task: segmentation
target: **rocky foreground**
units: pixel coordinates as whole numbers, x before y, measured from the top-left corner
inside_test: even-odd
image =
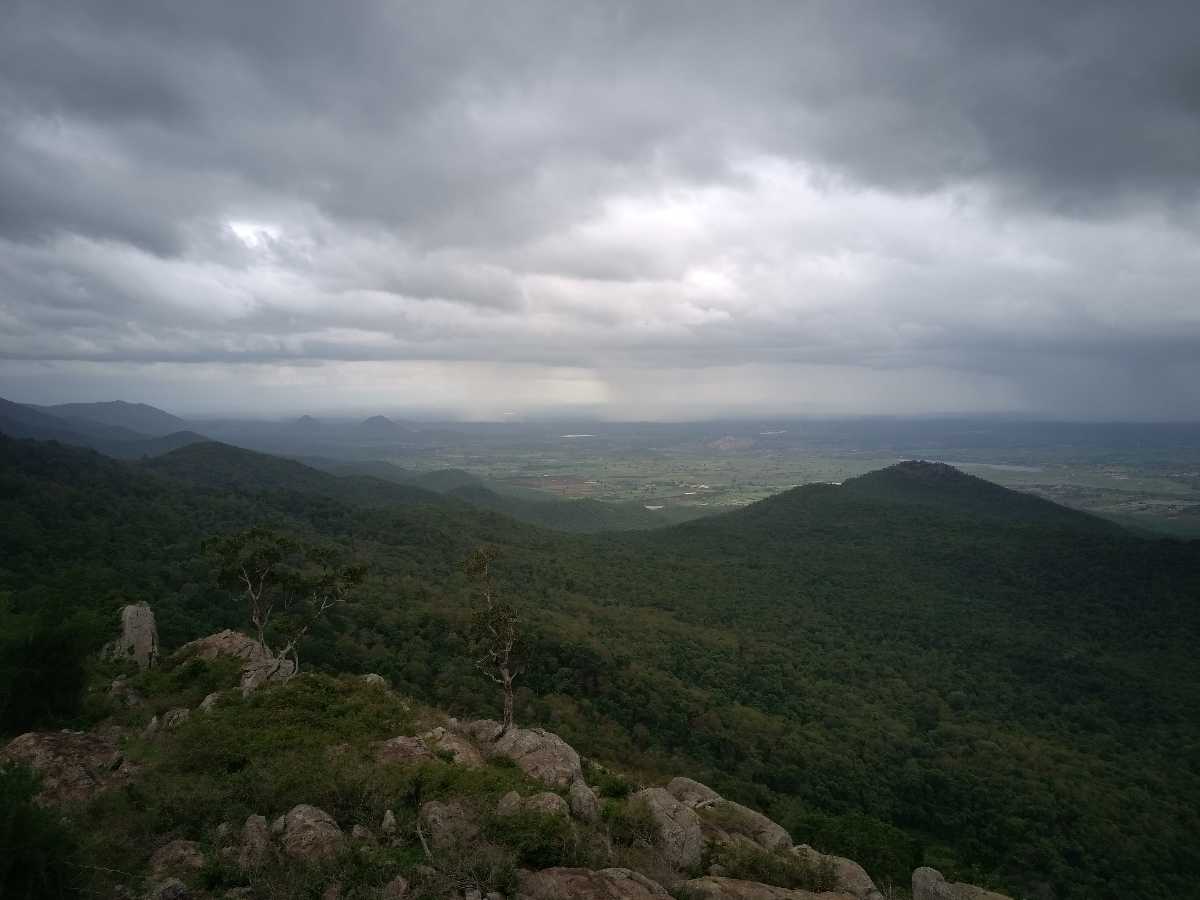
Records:
[[[494,720],[461,721],[444,717],[431,727],[369,743],[365,764],[396,778],[417,767],[436,766],[463,772],[461,785],[472,785],[470,773],[512,769],[523,788],[486,801],[468,787],[417,803],[411,811],[388,805],[373,823],[341,821],[317,805],[302,802],[281,810],[262,809],[238,821],[221,821],[203,841],[162,835],[142,872],[112,886],[113,897],[164,899],[279,896],[280,872],[294,866],[325,900],[368,896],[397,900],[440,897],[461,900],[644,900],[668,897],[691,900],[884,900],[884,895],[860,864],[801,844],[773,820],[685,776],[631,792],[620,801],[619,820],[587,778],[579,754],[556,734],[539,728],[513,728],[504,733]],[[189,720],[219,715],[222,705],[244,703],[243,694],[287,690],[290,672],[262,654],[255,642],[235,632],[223,632],[184,647],[181,653],[199,659],[230,657],[242,665],[238,686],[208,695],[194,708],[170,708],[137,732],[114,725],[91,732],[45,732],[20,735],[0,751],[0,759],[29,764],[43,777],[39,802],[72,816],[99,797],[137,785],[144,765],[127,757],[123,747],[136,740],[143,747],[188,740]],[[503,890],[496,890],[489,861],[498,858],[497,834],[523,834],[530,829],[568,843],[589,866],[518,867]],[[999,895],[967,884],[949,883],[934,869],[919,868],[911,875],[913,900],[1006,900]],[[380,859],[386,848],[410,848],[420,863],[397,866],[385,882],[351,883],[347,859]],[[135,707],[143,700],[120,678],[110,689],[115,703]],[[380,675],[355,678],[354,691],[390,692]],[[780,883],[737,877],[748,861]],[[348,745],[329,743],[324,752],[332,758],[354,752]]]

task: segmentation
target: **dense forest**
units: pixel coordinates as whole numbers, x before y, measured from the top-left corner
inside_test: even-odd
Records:
[[[165,649],[222,627],[244,627],[244,610],[217,586],[201,545],[210,536],[261,524],[337,545],[371,569],[359,599],[315,627],[301,651],[309,668],[382,673],[404,692],[459,714],[496,714],[497,697],[467,654],[468,585],[461,562],[480,543],[498,547],[500,588],[518,609],[525,632],[525,671],[518,681],[517,718],[550,726],[591,757],[644,775],[687,770],[732,797],[770,811],[798,839],[860,860],[874,876],[902,882],[923,862],[1023,896],[1057,898],[1192,896],[1200,868],[1200,664],[1194,650],[1200,627],[1200,543],[1143,539],[1109,523],[931,464],[907,463],[844,483],[801,487],[737,511],[654,531],[581,535],[542,529],[458,496],[358,475],[340,477],[292,462],[212,443],[196,443],[152,460],[126,463],[62,444],[0,439],[0,732],[86,723],[92,711],[80,699],[92,652],[113,635],[116,609],[133,600],[153,604]]]

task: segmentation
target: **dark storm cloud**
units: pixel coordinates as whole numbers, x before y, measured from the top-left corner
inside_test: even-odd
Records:
[[[618,406],[651,371],[775,365],[784,384],[803,366],[857,367],[886,385],[898,370],[944,373],[919,379],[931,409],[965,400],[955,385],[972,383],[990,405],[1037,408],[1062,372],[1120,372],[1120,412],[1136,413],[1139,383],[1173,414],[1200,414],[1188,363],[1200,354],[1196,199],[1200,175],[1200,14],[1192,3],[611,3],[37,2],[17,0],[0,12],[0,358],[32,364],[326,364],[336,384],[340,364],[432,360],[574,369]]]

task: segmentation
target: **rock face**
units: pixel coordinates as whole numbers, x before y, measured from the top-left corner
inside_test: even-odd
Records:
[[[272,852],[272,834],[265,818],[259,815],[250,815],[246,820],[242,829],[237,861],[238,867],[244,871],[256,870],[267,862]]]
[[[714,818],[719,826],[728,832],[748,837],[766,850],[774,850],[792,847],[792,840],[787,831],[764,815],[747,807],[729,800],[719,799],[704,807],[703,816]]]
[[[563,900],[568,897],[574,900],[646,900],[670,897],[665,889],[646,877],[627,869],[618,868],[597,870],[559,867],[524,873],[519,877],[518,900]]]
[[[161,723],[162,730],[167,731],[171,731],[175,730],[188,721],[190,717],[190,710],[185,707],[178,707],[170,710],[164,713]]]
[[[30,732],[14,738],[0,754],[0,761],[23,762],[41,774],[42,784],[37,800],[43,804],[70,804],[86,802],[103,789],[126,782],[136,772],[124,759],[113,738],[89,733],[65,732]]]
[[[705,785],[692,779],[684,777],[676,777],[671,780],[665,788],[669,793],[682,803],[693,808],[702,803],[706,803],[721,799],[718,793]]]
[[[105,648],[107,655],[115,659],[125,659],[134,661],[142,671],[156,664],[159,653],[158,637],[153,610],[146,604],[124,606],[120,612],[121,632],[119,637]]]
[[[444,754],[450,754],[455,764],[470,768],[476,768],[484,766],[484,759],[480,752],[470,740],[443,727],[438,727],[421,736],[426,745],[436,752]]]
[[[794,853],[815,866],[826,866],[832,871],[835,881],[835,890],[848,894],[859,900],[884,900],[883,896],[864,869],[858,863],[843,857],[820,853],[807,845],[801,845],[793,848]]]
[[[206,659],[228,656],[242,661],[240,682],[243,695],[247,695],[265,682],[275,680],[285,680],[295,672],[294,661],[277,658],[255,640],[239,632],[227,629],[186,644],[177,651],[177,655]]]
[[[204,857],[197,842],[185,840],[174,840],[155,851],[149,861],[152,877],[159,878],[170,875],[186,875],[200,870],[204,865]]]
[[[282,842],[284,851],[293,858],[306,861],[331,861],[345,848],[345,836],[332,818],[322,810],[309,805],[302,804],[294,807],[285,815]]]
[[[927,867],[921,867],[913,871],[912,880],[912,900],[1011,900],[1006,896],[976,886],[963,883],[948,883],[940,871]]]
[[[384,764],[389,763],[410,764],[433,759],[433,755],[423,740],[417,737],[399,736],[383,742],[376,747],[376,761]]]
[[[541,792],[525,799],[523,805],[527,811],[535,812],[545,815],[559,816],[563,818],[569,818],[569,809],[566,801],[560,796],[552,792]]]
[[[437,801],[427,801],[419,810],[419,820],[433,848],[441,851],[452,850],[476,843],[479,838],[478,817],[456,802],[445,803]]]
[[[677,868],[686,869],[699,864],[703,848],[703,838],[699,818],[694,810],[677,800],[665,788],[648,788],[633,795],[634,799],[644,801],[652,816],[655,824],[655,845],[666,861]]]
[[[800,890],[795,890],[753,882],[716,876],[707,876],[684,882],[682,886],[686,891],[686,896],[700,900],[855,900],[850,894],[828,892],[816,893]]]
[[[578,779],[582,779],[582,771],[578,753],[557,735],[542,729],[526,729],[512,728],[492,744],[488,750],[488,756],[508,756],[529,776],[553,788],[565,788]]]
[[[593,823],[599,821],[600,815],[599,799],[594,791],[580,778],[572,783],[568,795],[571,813],[581,821]]]

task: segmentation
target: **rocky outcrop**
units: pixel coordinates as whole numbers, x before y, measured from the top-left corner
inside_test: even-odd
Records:
[[[161,879],[166,876],[187,876],[196,872],[203,868],[205,860],[198,843],[187,840],[174,840],[154,851],[149,861],[149,865],[152,877]]]
[[[858,863],[843,857],[820,853],[807,845],[798,845],[792,852],[815,868],[827,869],[833,876],[835,890],[848,894],[859,900],[884,900],[883,896],[864,869]]]
[[[722,798],[716,791],[701,783],[687,777],[675,777],[667,784],[666,789],[669,793],[682,803],[693,808],[703,803],[708,803]]]
[[[120,613],[121,633],[119,637],[104,648],[104,655],[117,659],[134,661],[142,671],[156,664],[159,654],[158,636],[154,614],[150,607],[145,603],[123,607]]]
[[[237,866],[244,871],[254,871],[268,862],[273,851],[271,831],[264,817],[260,815],[250,815],[245,821],[241,834],[237,858]]]
[[[852,895],[835,892],[814,893],[806,891],[789,889],[760,883],[717,876],[707,876],[683,882],[680,893],[696,900],[854,900]]]
[[[167,711],[162,718],[160,727],[164,731],[172,731],[177,729],[189,720],[190,716],[190,710],[185,707],[178,707]]]
[[[373,687],[377,687],[385,690],[389,688],[388,681],[383,676],[376,673],[369,673],[361,676],[361,681],[366,684]]]
[[[90,733],[63,732],[30,732],[14,738],[0,754],[0,760],[27,764],[41,775],[41,787],[37,800],[43,804],[73,804],[87,802],[99,792],[114,786],[126,783],[137,771],[124,758],[113,737]]]
[[[477,842],[479,838],[478,817],[461,804],[456,802],[427,801],[419,810],[419,822],[433,849],[441,851],[454,850]]]
[[[719,799],[701,806],[701,816],[706,819],[711,819],[725,831],[747,837],[763,848],[770,851],[792,847],[792,839],[786,830],[763,814],[735,802],[723,799]]]
[[[583,777],[580,759],[576,751],[557,735],[542,729],[530,729],[512,728],[488,747],[486,752],[490,756],[506,756],[512,759],[524,773],[552,788],[566,788]]]
[[[517,898],[521,900],[563,900],[568,897],[574,900],[648,900],[670,896],[662,886],[640,874],[627,869],[615,868],[596,870],[577,868],[557,867],[534,872],[525,872],[520,875]]]
[[[599,800],[594,790],[585,783],[581,778],[572,783],[568,793],[568,799],[572,815],[584,822],[593,823],[599,821],[600,815]]]
[[[569,818],[570,814],[567,802],[560,796],[552,792],[541,792],[526,798],[523,803],[524,808],[528,811],[565,818]]]
[[[171,878],[153,883],[145,896],[147,900],[190,900],[194,895],[182,881],[177,878]]]
[[[756,845],[770,851],[792,847],[791,837],[786,830],[763,814],[735,802],[723,799],[716,791],[701,783],[687,777],[676,777],[669,782],[665,790],[683,805],[697,810],[700,814],[707,838],[722,843],[739,843],[741,838],[747,838]]]
[[[345,836],[334,820],[324,811],[310,805],[302,804],[294,807],[284,816],[282,843],[285,853],[295,859],[311,862],[332,861],[345,847]]]
[[[375,754],[376,762],[385,763],[409,764],[432,760],[433,754],[423,740],[419,737],[399,736],[383,742],[376,746]]]
[[[381,900],[405,900],[409,895],[409,883],[403,876],[397,875],[383,887],[380,894]]]
[[[632,799],[645,803],[655,823],[655,846],[666,861],[677,868],[687,869],[698,865],[703,851],[703,839],[699,818],[694,810],[680,802],[663,788],[649,788],[634,794]]]
[[[913,871],[912,880],[912,900],[1012,900],[1008,897],[970,884],[947,882],[941,872],[929,867],[921,867]]]
[[[217,691],[207,694],[198,706],[198,710],[205,712],[211,712],[216,706],[220,700],[220,692]]]
[[[454,763],[469,768],[476,768],[481,767],[485,764],[482,754],[470,740],[459,734],[440,726],[421,736],[426,745],[436,753],[450,755]]]
[[[137,706],[144,702],[142,695],[135,689],[128,684],[124,675],[113,680],[109,688],[109,694],[113,701],[120,706],[129,707]]]
[[[267,681],[285,680],[296,672],[293,660],[279,659],[255,640],[239,632],[227,629],[186,644],[178,650],[176,655],[187,658],[212,659],[225,656],[241,660],[240,684],[243,695],[247,695]]]

